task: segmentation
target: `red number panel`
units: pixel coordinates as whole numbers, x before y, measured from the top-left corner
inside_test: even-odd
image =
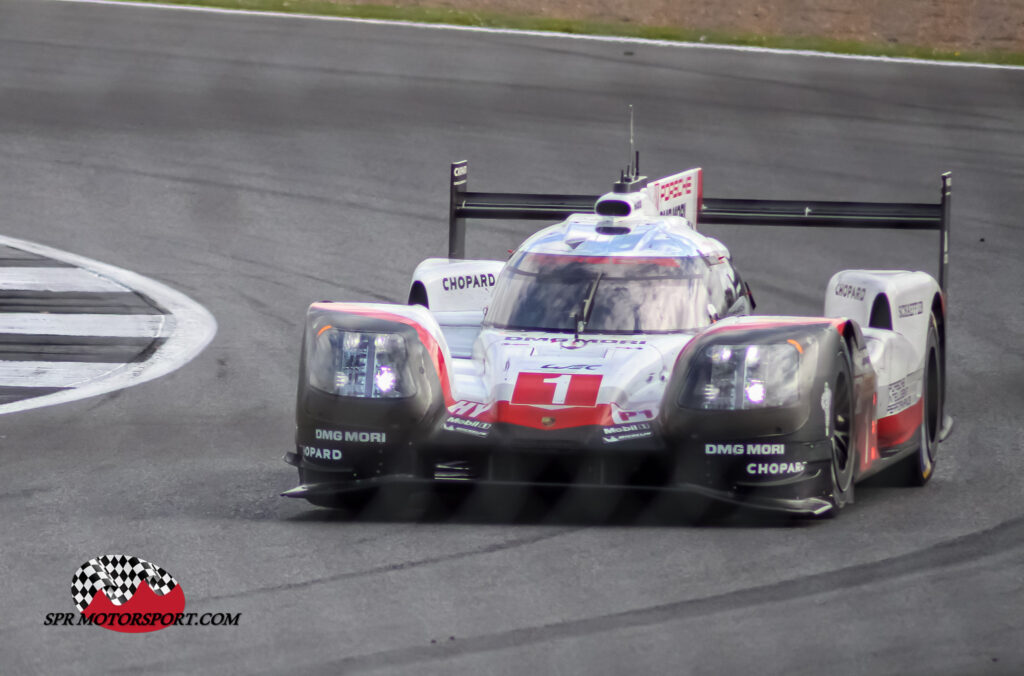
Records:
[[[512,404],[591,406],[596,404],[602,376],[589,374],[530,373],[524,372],[518,376],[511,400]]]

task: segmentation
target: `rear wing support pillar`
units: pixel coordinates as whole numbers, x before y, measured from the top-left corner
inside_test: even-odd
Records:
[[[942,175],[941,206],[940,247],[939,285],[944,295],[948,294],[949,237],[951,221],[951,172],[947,172]]]
[[[449,236],[448,259],[465,259],[465,235],[466,229],[465,218],[457,213],[457,207],[462,201],[462,196],[466,192],[468,183],[468,160],[464,160],[451,163],[450,184],[449,227]]]
[[[594,207],[599,195],[510,193],[468,192],[468,162],[464,160],[450,164],[449,242],[448,253],[450,259],[461,259],[465,257],[466,219],[539,220],[553,222],[562,220],[573,214],[594,212]]]

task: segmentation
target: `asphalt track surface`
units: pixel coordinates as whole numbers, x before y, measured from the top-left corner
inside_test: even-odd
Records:
[[[140,272],[181,291],[211,310],[221,328],[213,343],[190,364],[160,379],[106,396],[0,417],[1,570],[0,669],[3,673],[729,673],[942,674],[1019,673],[1024,667],[1024,565],[1022,305],[1024,137],[1024,72],[837,60],[164,10],[0,0],[0,231]],[[308,302],[319,300],[404,300],[410,271],[422,257],[444,252],[447,162],[468,157],[472,189],[585,192],[604,189],[625,160],[628,103],[636,105],[643,171],[654,178],[699,163],[708,196],[930,201],[937,199],[941,171],[954,171],[949,402],[958,424],[926,489],[858,488],[857,502],[832,521],[785,525],[740,519],[711,526],[691,526],[668,509],[638,508],[604,519],[567,504],[547,514],[393,511],[359,520],[276,497],[297,478],[279,459],[290,444],[300,322]],[[817,313],[831,272],[847,267],[935,269],[937,245],[929,234],[720,230],[766,313]],[[86,627],[43,627],[46,612],[70,611],[69,579],[82,562],[104,553],[131,553],[160,564],[180,580],[191,611],[243,613],[238,627],[174,628],[134,637]],[[499,258],[534,226],[483,222],[469,233],[470,255]]]

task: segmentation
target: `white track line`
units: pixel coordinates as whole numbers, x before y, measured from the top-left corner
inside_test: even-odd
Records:
[[[642,38],[561,33],[549,31],[535,31],[425,23],[291,13],[166,4],[115,0],[53,0],[70,3],[137,7],[222,14],[239,14],[277,18],[354,23],[373,25],[410,27],[431,30],[457,31],[604,42],[639,44],[652,46],[691,49],[701,49],[837,59],[872,62],[950,67],[1012,70],[1024,70],[1024,66],[967,62],[941,61],[903,57],[871,56],[802,50],[648,39]]]
[[[130,365],[122,363],[49,362],[37,361],[0,361],[0,386],[13,387],[23,387],[29,384],[33,387],[49,388],[54,387],[67,388],[85,384],[113,373]]]
[[[146,382],[167,374],[183,366],[199,354],[215,336],[217,328],[216,320],[205,308],[183,294],[156,281],[127,270],[43,245],[0,235],[0,244],[71,264],[152,299],[167,312],[165,316],[173,330],[167,332],[166,340],[149,359],[143,362],[113,365],[117,368],[79,387],[51,394],[0,405],[0,415],[78,400],[110,392]],[[37,385],[37,381],[32,380],[19,385]]]
[[[0,313],[0,334],[18,334],[29,335],[157,338],[166,336],[167,321],[163,315],[78,314],[22,313]]]
[[[0,291],[20,290],[60,292],[129,292],[128,288],[111,280],[84,269],[74,268],[56,268],[44,267],[38,268],[20,267],[0,268]]]

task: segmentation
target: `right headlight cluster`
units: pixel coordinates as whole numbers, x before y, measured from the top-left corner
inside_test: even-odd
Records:
[[[308,375],[310,385],[332,395],[367,398],[403,398],[416,394],[416,385],[407,368],[408,351],[404,337],[396,333],[378,333],[344,330],[330,326],[322,326],[313,337],[308,359]]]
[[[693,362],[690,378],[681,403],[688,408],[711,410],[738,410],[790,406],[798,403],[800,395],[800,349],[791,342],[772,344],[733,345],[715,344],[704,347],[701,353]]]

